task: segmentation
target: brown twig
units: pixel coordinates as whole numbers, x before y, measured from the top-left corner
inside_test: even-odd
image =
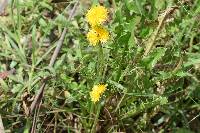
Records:
[[[4,16],[6,7],[8,6],[8,0],[2,0],[0,3],[0,16]]]
[[[48,80],[44,80],[44,81],[33,101],[30,107],[29,115],[31,115],[35,109],[36,111],[37,109],[37,113],[34,114],[34,118],[32,126],[31,133],[35,133],[35,129],[37,116],[39,114],[39,110],[41,103],[44,92],[45,87],[46,85],[46,81]],[[50,67],[54,67],[53,66],[60,51],[67,31],[67,28],[64,28],[64,29],[59,40],[58,40],[56,48],[51,58],[50,62],[48,66]],[[74,6],[68,18],[68,20],[71,20],[75,12],[77,6],[79,2],[80,1],[77,1]]]
[[[53,66],[59,53],[63,43],[67,30],[67,28],[64,28],[64,29],[60,38],[57,43],[57,46],[51,58],[49,65],[50,67],[54,67]],[[32,103],[30,108],[30,112],[29,115],[31,115],[37,104],[39,104],[42,99],[44,91],[44,89],[46,85],[46,80],[44,80],[44,82],[38,92],[36,96],[35,97],[34,101]],[[71,20],[78,4],[78,1],[77,1],[74,6],[69,16],[68,20]]]
[[[3,124],[2,119],[0,114],[0,133],[5,133]]]
[[[144,54],[144,57],[148,55],[154,44],[158,35],[160,30],[161,30],[164,23],[168,16],[173,13],[177,8],[178,10],[178,7],[176,6],[172,7],[171,7],[166,10],[163,15],[164,16],[160,16],[162,17],[160,21],[159,20],[159,24],[155,32],[153,33],[151,39],[150,37],[150,42],[146,47]]]
[[[31,133],[35,133],[36,131],[36,126],[37,116],[39,116],[39,112],[41,103],[40,101],[40,104],[37,104],[36,107],[35,113],[33,119],[32,128],[31,129]]]

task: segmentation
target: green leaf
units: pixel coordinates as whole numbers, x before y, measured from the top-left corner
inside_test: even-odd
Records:
[[[141,18],[140,16],[136,16],[130,20],[128,26],[127,24],[127,28],[126,29],[131,32],[134,30],[135,30],[137,24],[138,26],[139,22],[140,24]]]
[[[122,23],[124,17],[123,16],[121,10],[121,8],[118,8],[115,13],[114,21],[121,23]]]
[[[139,14],[144,15],[143,3],[144,5],[146,0],[133,0],[135,1],[131,0],[125,0],[125,4],[128,9],[132,12]]]
[[[157,48],[155,49],[154,49],[152,53],[148,56],[143,59],[141,64],[145,66],[146,68],[151,70],[161,58],[161,57],[165,55],[166,48]]]
[[[188,55],[188,59],[184,64],[183,66],[186,67],[193,65],[199,64],[200,62],[200,54],[198,53],[188,53],[190,54],[186,54]]]
[[[159,10],[161,10],[165,5],[165,0],[155,0],[155,7]]]
[[[152,34],[153,30],[153,29],[149,27],[145,27],[141,30],[140,35],[142,38],[146,38],[150,35]]]
[[[179,128],[181,129],[176,129],[178,130],[174,133],[195,133],[189,130],[184,128]]]
[[[187,72],[185,72],[181,70],[179,71],[177,71],[175,75],[179,77],[184,77],[191,76],[193,75]]]
[[[121,90],[127,90],[127,88],[126,88],[122,85],[112,80],[109,80],[108,82],[117,88]]]
[[[4,80],[0,78],[0,85],[2,89],[6,92],[10,91],[9,90],[9,88],[7,84],[6,85],[6,81],[5,83]]]
[[[42,8],[46,8],[50,10],[51,12],[53,10],[52,6],[47,3],[43,1],[39,3],[41,7]]]
[[[57,25],[66,26],[70,25],[69,24],[69,23],[64,15],[60,14],[59,14],[55,21]]]
[[[40,18],[39,21],[40,26],[43,27],[47,26],[47,25],[46,21],[42,18]]]
[[[57,60],[54,66],[54,68],[55,70],[62,66],[62,65],[66,59],[66,54],[64,54],[60,57],[61,58]]]
[[[128,42],[131,35],[131,34],[132,33],[128,32],[118,38],[117,42],[121,45],[127,45]]]
[[[156,94],[154,99],[147,102],[143,102],[138,106],[135,108],[131,109],[127,112],[125,114],[121,115],[121,119],[125,119],[131,117],[133,117],[137,115],[142,112],[144,112],[144,111],[154,107],[157,106],[159,106],[167,104],[168,101],[166,97],[156,96]]]
[[[15,93],[13,94],[20,92],[23,87],[23,85],[21,84],[16,84],[15,86],[14,84],[12,91],[11,89],[12,93]]]
[[[158,72],[160,74],[152,79],[156,82],[162,80],[164,80],[172,78],[173,74],[171,72],[167,72],[162,71]]]

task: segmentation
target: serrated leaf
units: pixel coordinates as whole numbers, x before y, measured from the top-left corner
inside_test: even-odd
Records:
[[[127,44],[131,35],[131,33],[129,32],[119,37],[117,41],[119,44]]]
[[[188,59],[184,64],[183,66],[186,67],[197,64],[200,64],[200,54],[198,53],[192,53],[188,54]]]
[[[162,57],[163,56],[165,55],[166,48],[158,48],[154,49],[152,53],[148,56],[143,59],[142,62],[142,66],[143,64],[146,68],[151,70]]]
[[[137,25],[140,23],[141,19],[141,17],[140,16],[136,16],[130,20],[128,25],[126,29],[131,32],[136,28],[136,24]]]

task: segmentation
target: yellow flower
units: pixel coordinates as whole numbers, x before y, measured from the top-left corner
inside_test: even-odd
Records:
[[[88,22],[91,26],[99,25],[106,21],[108,18],[108,10],[104,7],[99,5],[97,6],[92,7],[90,10],[89,9],[86,15],[86,18]]]
[[[99,100],[101,96],[104,92],[106,89],[107,85],[101,84],[97,85],[93,85],[95,86],[93,87],[91,92],[90,93],[91,101],[95,103],[95,102],[99,101]]]
[[[90,30],[87,34],[87,38],[90,44],[94,46],[99,42],[98,34],[96,33],[94,29]]]
[[[96,26],[93,28],[94,30],[98,35],[100,42],[104,43],[107,42],[108,38],[109,40],[109,32],[104,28],[100,26]]]
[[[109,38],[109,33],[106,29],[101,26],[97,26],[93,27],[89,32],[88,31],[87,38],[91,45],[95,46],[96,44],[100,42],[103,43],[107,42],[107,41]]]
[[[96,91],[91,91],[90,93],[91,101],[95,103],[95,102],[99,101],[100,97],[100,94]]]

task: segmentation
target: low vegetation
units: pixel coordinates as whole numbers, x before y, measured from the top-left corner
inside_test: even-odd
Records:
[[[2,0],[0,7],[0,127],[4,129],[6,133],[24,133],[45,132],[49,133],[74,132],[78,133],[97,132],[101,133],[112,132],[122,132],[133,133],[143,132],[162,133],[166,132],[185,133],[196,133],[200,132],[200,30],[200,0],[102,0],[37,0],[33,1],[29,0],[11,0],[13,1]],[[3,122],[1,126],[1,118]]]

